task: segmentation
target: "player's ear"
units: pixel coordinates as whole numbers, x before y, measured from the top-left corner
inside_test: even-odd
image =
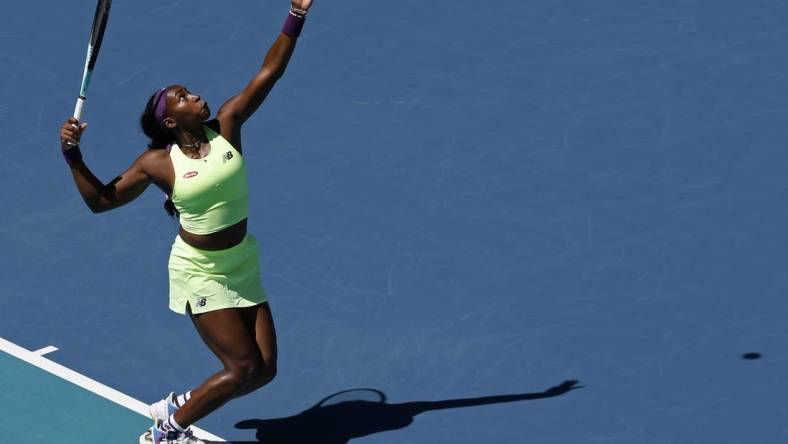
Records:
[[[166,128],[171,129],[175,128],[177,126],[177,122],[173,119],[170,117],[166,117],[163,122],[163,124]]]

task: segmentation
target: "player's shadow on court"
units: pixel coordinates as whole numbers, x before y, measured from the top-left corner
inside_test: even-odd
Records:
[[[415,416],[428,411],[541,399],[559,396],[578,388],[577,381],[569,380],[542,392],[437,401],[433,402],[425,401],[396,404],[387,404],[385,393],[372,389],[360,389],[337,393],[322,400],[312,407],[294,416],[272,419],[255,419],[242,421],[235,425],[240,429],[256,429],[256,437],[259,441],[248,441],[245,443],[283,444],[287,443],[312,444],[346,444],[352,439],[377,433],[405,428],[413,422]],[[375,400],[348,400],[326,406],[326,401],[345,393],[362,391],[375,394]],[[242,444],[236,440],[235,444]]]

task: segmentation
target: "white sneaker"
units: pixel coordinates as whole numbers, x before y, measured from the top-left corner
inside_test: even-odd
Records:
[[[154,421],[159,420],[164,421],[168,419],[178,408],[172,401],[174,398],[174,393],[172,392],[161,400],[153,404],[149,405],[149,410],[150,416]]]
[[[179,432],[172,430],[162,430],[162,421],[157,420],[155,425],[139,437],[139,444],[206,444],[205,442],[195,437],[191,429],[189,428],[183,432]]]

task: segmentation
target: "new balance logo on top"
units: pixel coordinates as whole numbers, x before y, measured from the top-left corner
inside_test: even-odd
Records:
[[[199,298],[196,305],[199,307],[205,307],[207,304],[207,299],[204,297],[200,298]]]
[[[223,156],[223,164],[233,158],[233,155],[231,151],[227,151]]]

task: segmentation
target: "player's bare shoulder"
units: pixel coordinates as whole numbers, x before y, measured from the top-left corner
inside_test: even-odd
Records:
[[[141,170],[145,172],[151,179],[155,183],[160,187],[168,189],[172,187],[174,180],[174,171],[168,148],[154,148],[147,150],[141,154],[135,162]]]

